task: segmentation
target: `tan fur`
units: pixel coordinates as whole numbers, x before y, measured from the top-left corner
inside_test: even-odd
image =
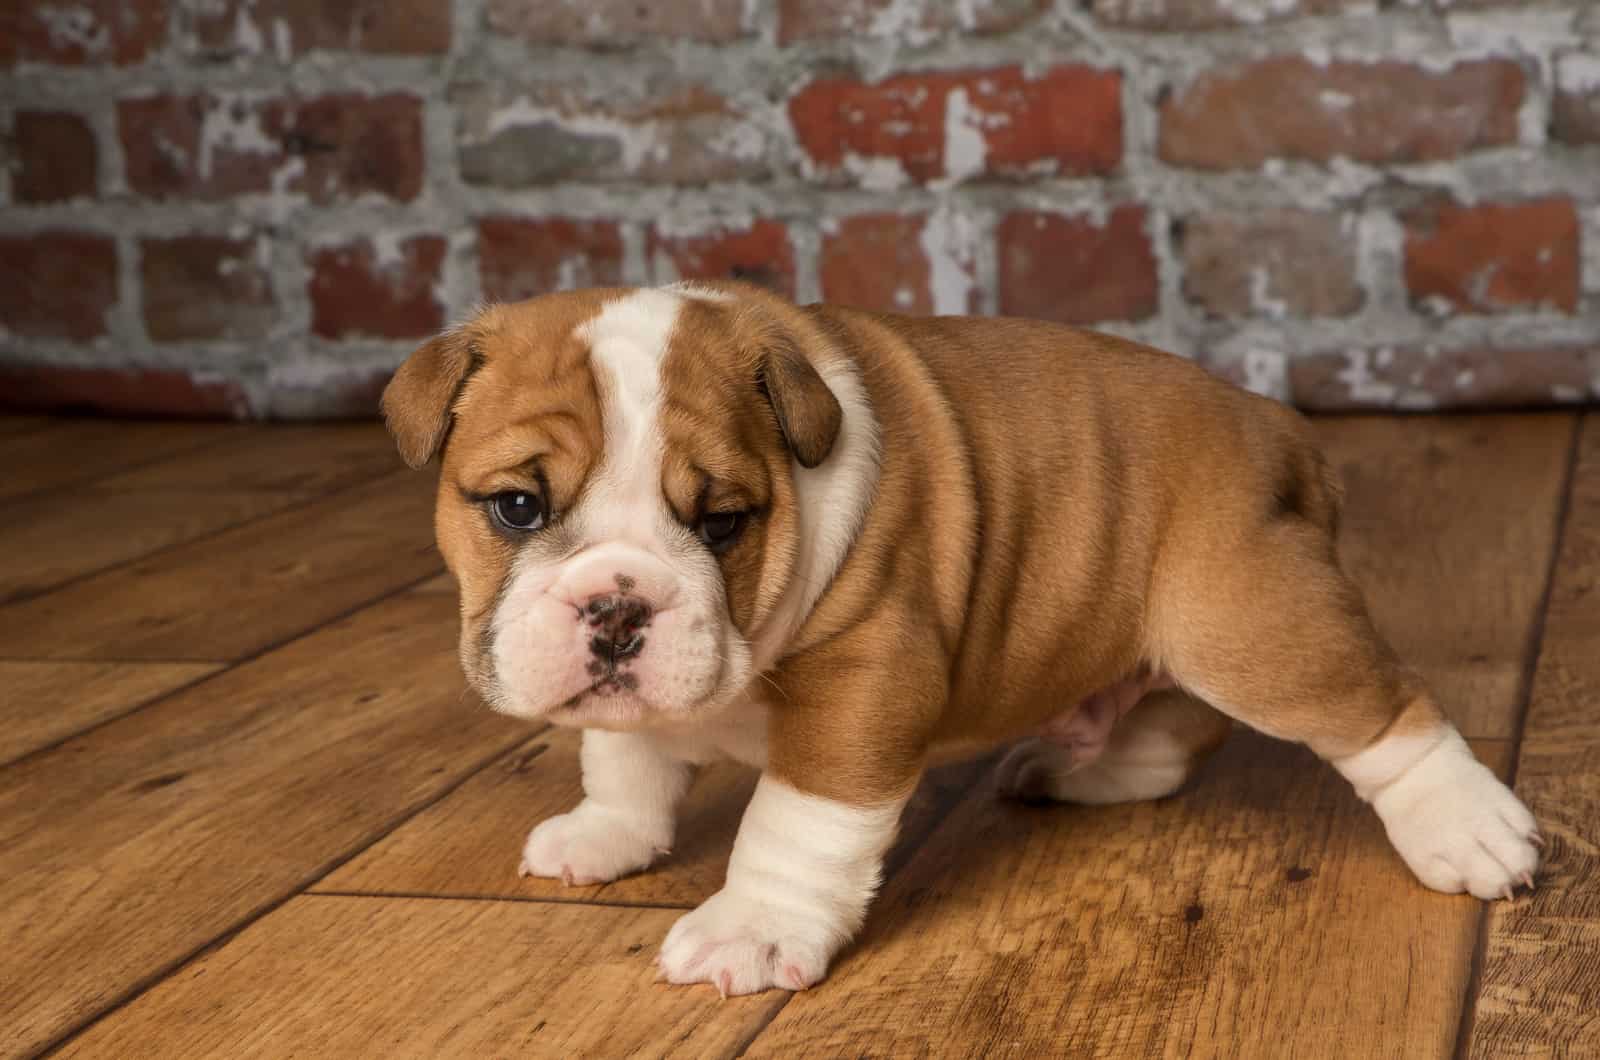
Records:
[[[1334,758],[1362,749],[1391,727],[1434,725],[1438,708],[1375,634],[1358,593],[1336,563],[1338,488],[1302,417],[1217,380],[1183,359],[1112,337],[1025,320],[893,317],[830,307],[799,308],[760,290],[728,284],[729,304],[696,303],[685,308],[668,352],[663,494],[686,523],[712,502],[760,510],[748,533],[720,560],[734,621],[751,636],[786,586],[796,547],[791,451],[805,464],[826,454],[839,411],[815,393],[813,367],[843,356],[858,366],[880,426],[883,462],[868,520],[844,564],[774,671],[768,769],[800,790],[866,806],[905,795],[932,756],[1011,741],[1146,665],[1164,671],[1217,710]],[[512,560],[460,491],[542,487],[517,475],[530,446],[547,453],[549,488],[558,505],[570,504],[599,454],[596,388],[572,329],[618,291],[553,296],[490,310],[464,330],[482,364],[462,385],[438,350],[396,378],[384,406],[413,456],[448,431],[439,496],[439,544],[462,584],[463,658],[473,674],[474,644]],[[1224,722],[1190,699],[1180,712],[1135,710],[1122,725],[1161,724],[1191,743],[1197,760],[1218,741]]]

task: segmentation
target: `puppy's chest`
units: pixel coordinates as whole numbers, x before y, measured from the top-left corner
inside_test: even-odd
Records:
[[[756,697],[745,697],[713,721],[701,725],[664,730],[657,737],[660,743],[675,755],[686,761],[703,764],[723,759],[730,759],[758,769],[764,769],[767,761],[767,749],[769,706]]]

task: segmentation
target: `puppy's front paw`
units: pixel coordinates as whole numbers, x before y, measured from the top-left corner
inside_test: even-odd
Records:
[[[1468,892],[1481,899],[1510,898],[1518,884],[1532,887],[1539,860],[1537,824],[1529,811],[1503,783],[1473,757],[1465,743],[1455,737],[1445,741],[1372,799],[1393,845],[1421,882],[1433,889],[1449,893]]]
[[[837,936],[826,925],[808,922],[805,917],[776,909],[726,888],[677,921],[664,941],[657,961],[665,978],[673,983],[711,983],[723,997],[755,993],[771,988],[802,991],[824,979]]]
[[[619,814],[585,802],[572,812],[547,819],[532,830],[524,846],[519,874],[560,879],[569,886],[605,883],[646,868],[665,850],[666,840],[649,834],[650,830]]]

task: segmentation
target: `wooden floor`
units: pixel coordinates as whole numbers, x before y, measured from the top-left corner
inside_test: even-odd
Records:
[[[0,1053],[90,1056],[1104,1056],[1417,1057],[1600,1056],[1600,419],[1552,415],[1324,420],[1318,425],[1350,491],[1344,553],[1390,638],[1431,680],[1475,747],[1532,805],[1550,845],[1537,892],[1494,907],[1421,889],[1345,784],[1304,750],[1241,731],[1187,791],[1162,803],[1100,809],[1019,807],[995,801],[987,761],[940,771],[918,793],[865,933],[818,989],[720,1001],[711,987],[677,988],[655,982],[654,950],[674,919],[716,890],[751,777],[731,767],[709,770],[692,795],[677,851],[656,872],[604,886],[568,888],[515,873],[526,829],[579,798],[576,737],[491,715],[465,693],[455,658],[455,601],[432,543],[430,477],[404,472],[376,426],[305,428],[0,420],[0,1033]]]

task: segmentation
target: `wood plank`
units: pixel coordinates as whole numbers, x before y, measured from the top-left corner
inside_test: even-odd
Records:
[[[431,477],[400,472],[289,511],[283,512],[76,582],[61,590],[0,608],[0,643],[11,658],[231,660],[250,654],[440,570],[442,563],[433,545]]]
[[[347,424],[301,425],[278,424],[256,427],[224,444],[215,445],[107,478],[96,484],[109,489],[274,490],[306,495],[329,492],[400,470],[403,466],[388,433],[378,424],[355,423]]]
[[[1516,732],[1513,705],[1517,696],[1554,545],[1556,515],[1575,421],[1571,413],[1429,417],[1346,417],[1315,420],[1328,454],[1348,490],[1341,551],[1347,568],[1366,591],[1376,623],[1403,658],[1427,674],[1445,709],[1469,737],[1508,738]]]
[[[399,467],[392,443],[380,426],[362,425],[272,426],[229,435],[226,440],[101,479],[90,486],[50,491],[11,503],[0,514],[0,604],[36,594],[61,583],[239,523],[260,518],[300,502],[393,472]]]
[[[0,771],[0,979],[0,1055],[40,1048],[243,921],[304,886],[527,736],[526,730],[465,697],[454,654],[455,625],[448,603],[437,597],[403,595]]]
[[[531,826],[548,817],[569,810],[581,800],[578,731],[550,728],[318,883],[312,891],[606,902],[692,908],[721,888],[738,824],[755,786],[756,772],[728,762],[704,768],[681,811],[678,838],[672,853],[645,873],[600,885],[572,888],[553,880],[518,877],[517,871],[522,845]],[[985,770],[985,762],[947,767],[933,772],[911,800],[890,866],[902,862]]]
[[[796,996],[754,1043],[748,1056],[1213,1056],[1256,1057],[1443,1056],[1453,1041],[1479,915],[1476,900],[1424,891],[1389,848],[1380,824],[1337,775],[1302,749],[1241,731],[1187,791],[1165,801],[1103,808],[1026,807],[984,794],[970,797],[888,886],[859,941],[820,988]],[[1505,741],[1478,741],[1479,755],[1502,769],[1509,755]]]
[[[413,591],[425,593],[437,593],[458,594],[459,587],[453,575],[447,571],[434,578],[429,580],[417,586]]]
[[[772,994],[722,1001],[710,990],[687,991],[655,982],[654,947],[678,913],[674,911],[517,903],[311,896],[296,899],[69,1043],[62,1055],[78,1057],[185,1056],[253,1057],[402,1055],[420,1057],[730,1056],[753,1034],[788,995]]]
[[[0,501],[42,490],[66,488],[209,443],[217,443],[250,431],[251,427],[233,424],[207,424],[96,420],[66,420],[42,429],[0,439],[0,465],[7,469],[0,481]]]
[[[50,589],[62,583],[237,524],[269,515],[302,499],[303,494],[252,490],[172,490],[114,491],[92,486],[60,492],[54,491],[8,503],[0,517],[0,604],[12,603]]]
[[[1600,420],[1586,418],[1519,758],[1516,789],[1535,814],[1548,843],[1536,893],[1512,906],[1495,905],[1490,914],[1480,990],[1470,1042],[1471,1057],[1600,1056],[1600,813]]]
[[[56,420],[47,416],[13,415],[0,415],[0,437],[8,436],[33,431],[53,424]]]
[[[5,763],[139,706],[143,703],[220,669],[216,663],[77,663],[0,661],[0,687],[5,689],[3,712],[4,724],[0,726],[0,763]]]

